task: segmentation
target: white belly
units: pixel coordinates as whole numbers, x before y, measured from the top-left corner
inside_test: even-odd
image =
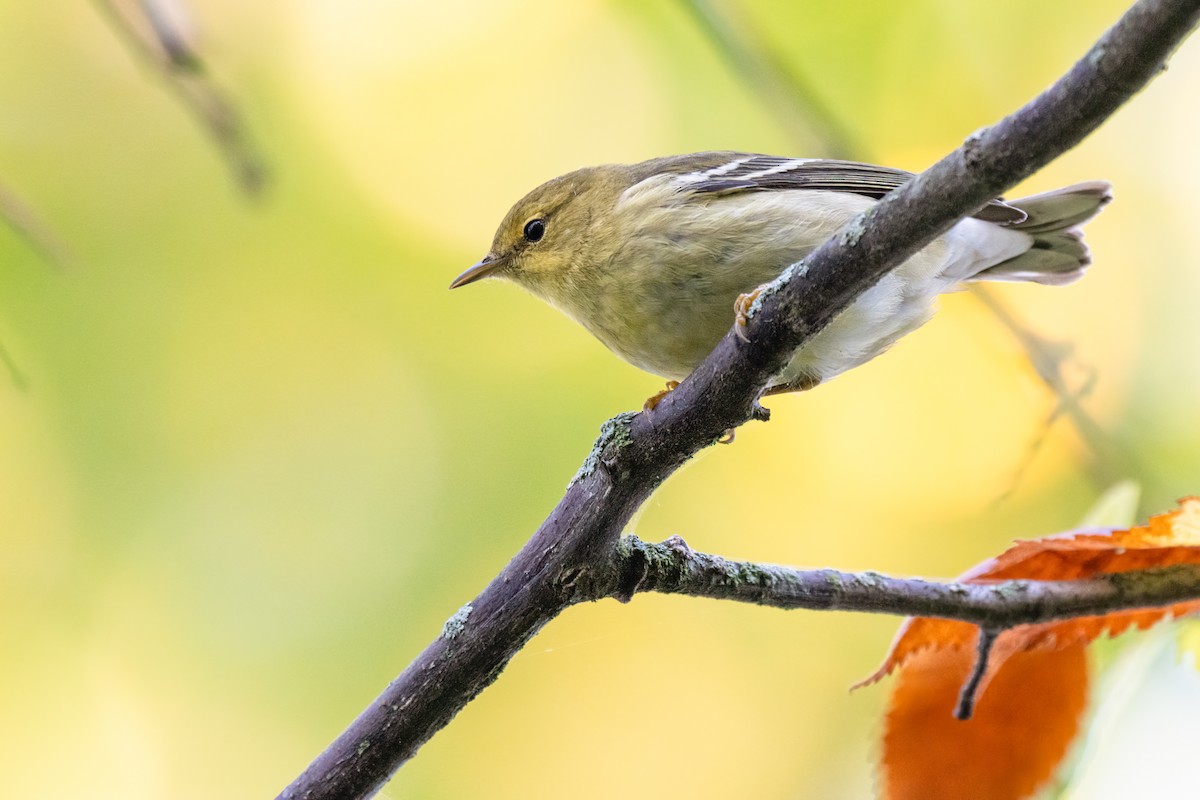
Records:
[[[936,309],[937,295],[957,287],[965,279],[988,267],[1019,255],[1029,247],[1029,236],[974,219],[965,219],[894,270],[865,292],[795,355],[773,385],[789,384],[806,377],[824,381],[862,364],[880,354],[901,338],[926,322]]]
[[[700,201],[658,198],[621,207],[632,236],[613,258],[612,271],[593,281],[584,311],[564,307],[616,353],[637,366],[664,377],[681,379],[697,366],[732,324],[736,296],[777,277],[790,264],[800,260],[876,201],[859,195],[831,192],[796,191],[749,193]],[[795,355],[772,386],[826,380],[869,360],[926,321],[932,313],[937,295],[984,269],[1026,251],[1032,242],[1028,235],[974,219],[963,220],[868,290]]]

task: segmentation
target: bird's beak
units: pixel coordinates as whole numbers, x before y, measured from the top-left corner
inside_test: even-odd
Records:
[[[449,288],[454,289],[469,284],[486,277],[501,265],[501,260],[489,254],[466,270],[452,281]]]

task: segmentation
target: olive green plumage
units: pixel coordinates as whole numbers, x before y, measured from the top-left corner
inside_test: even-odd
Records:
[[[731,152],[709,152],[655,159],[631,165],[606,165],[578,170],[546,182],[517,202],[501,222],[487,256],[456,279],[453,288],[491,275],[511,280],[564,311],[624,359],[648,372],[680,380],[702,360],[734,321],[734,301],[800,260],[876,200],[911,178],[909,172],[859,163],[819,159],[795,159]],[[869,360],[929,318],[937,295],[969,280],[1002,280],[1062,284],[1077,279],[1091,260],[1077,228],[1112,198],[1107,183],[1091,182],[1016,201],[993,200],[973,217],[962,220],[871,288],[799,351],[771,386],[780,389],[812,385]]]

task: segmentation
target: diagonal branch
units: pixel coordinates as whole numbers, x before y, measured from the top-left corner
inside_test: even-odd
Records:
[[[548,621],[573,603],[604,597],[614,584],[620,533],[635,511],[670,474],[727,430],[756,417],[758,394],[794,351],[883,275],[966,215],[1078,143],[1162,70],[1166,60],[1200,18],[1200,0],[1139,0],[1060,81],[1019,111],[994,126],[972,135],[959,149],[887,197],[762,291],[745,330],[748,341],[730,331],[701,365],[649,415],[626,414],[609,421],[567,493],[532,538],[475,600],[463,607],[442,632],[326,750],[280,796],[284,798],[360,798],[375,793],[400,765],[497,677],[512,656]]]
[[[10,227],[41,257],[48,263],[60,269],[67,269],[75,265],[75,257],[62,239],[48,227],[25,201],[13,191],[0,182],[0,218]]]
[[[998,503],[1017,487],[1036,456],[1055,421],[1064,416],[1070,420],[1090,455],[1088,468],[1095,485],[1099,487],[1113,485],[1123,474],[1142,474],[1138,456],[1123,442],[1104,430],[1083,406],[1083,402],[1093,390],[1099,377],[1094,366],[1079,364],[1069,343],[1050,341],[1038,335],[1013,315],[994,292],[979,284],[973,284],[968,289],[1013,336],[1026,355],[1037,376],[1056,398],[1057,402],[1045,422],[1042,431],[1029,446],[1007,489],[995,499]],[[1071,387],[1064,368],[1074,361],[1085,371],[1080,388]]]
[[[751,30],[746,20],[738,17],[731,11],[719,12],[711,0],[682,0],[682,5],[720,53],[743,78],[748,87],[762,98],[784,126],[793,133],[799,132],[802,138],[815,139],[825,158],[862,158],[864,147],[822,99],[806,77],[794,69]]]
[[[158,75],[180,103],[195,119],[212,140],[242,190],[249,196],[260,196],[268,179],[268,170],[264,156],[252,141],[240,111],[224,89],[208,75],[203,61],[191,42],[191,33],[179,18],[182,8],[168,8],[159,0],[139,0],[136,4],[125,0],[95,0],[96,5],[137,59]]]
[[[715,47],[753,92],[759,94],[789,131],[799,126],[811,130],[828,157],[868,160],[861,141],[856,141],[844,124],[819,97],[808,80],[774,50],[744,20],[728,9],[721,13],[710,0],[680,0]],[[975,282],[968,289],[1016,339],[1040,380],[1057,399],[1056,407],[1047,420],[1041,434],[1031,443],[1008,488],[995,499],[998,504],[1019,485],[1021,478],[1037,454],[1053,423],[1062,415],[1070,419],[1091,454],[1089,468],[1097,486],[1111,485],[1124,472],[1121,465],[1136,465],[1136,459],[1128,449],[1101,430],[1081,404],[1097,377],[1092,370],[1081,390],[1070,389],[1063,374],[1063,367],[1073,359],[1070,349],[1038,337],[1008,311],[991,288]]]

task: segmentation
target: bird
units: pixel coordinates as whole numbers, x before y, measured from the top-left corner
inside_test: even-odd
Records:
[[[880,198],[914,177],[908,171],[846,160],[784,157],[728,151],[711,151],[579,169],[543,183],[514,204],[499,225],[487,255],[453,280],[452,290],[490,277],[512,281],[567,314],[626,362],[668,380],[667,391],[679,384],[742,317],[753,291],[805,257]],[[784,368],[764,388],[764,395],[810,389],[876,357],[933,316],[938,295],[977,281],[1029,282],[1053,286],[1069,284],[1082,276],[1092,258],[1079,228],[1112,199],[1111,185],[1104,181],[1091,181],[1015,200],[997,198],[959,222],[878,281],[793,354]],[[645,405],[648,410],[667,392],[660,392]]]

